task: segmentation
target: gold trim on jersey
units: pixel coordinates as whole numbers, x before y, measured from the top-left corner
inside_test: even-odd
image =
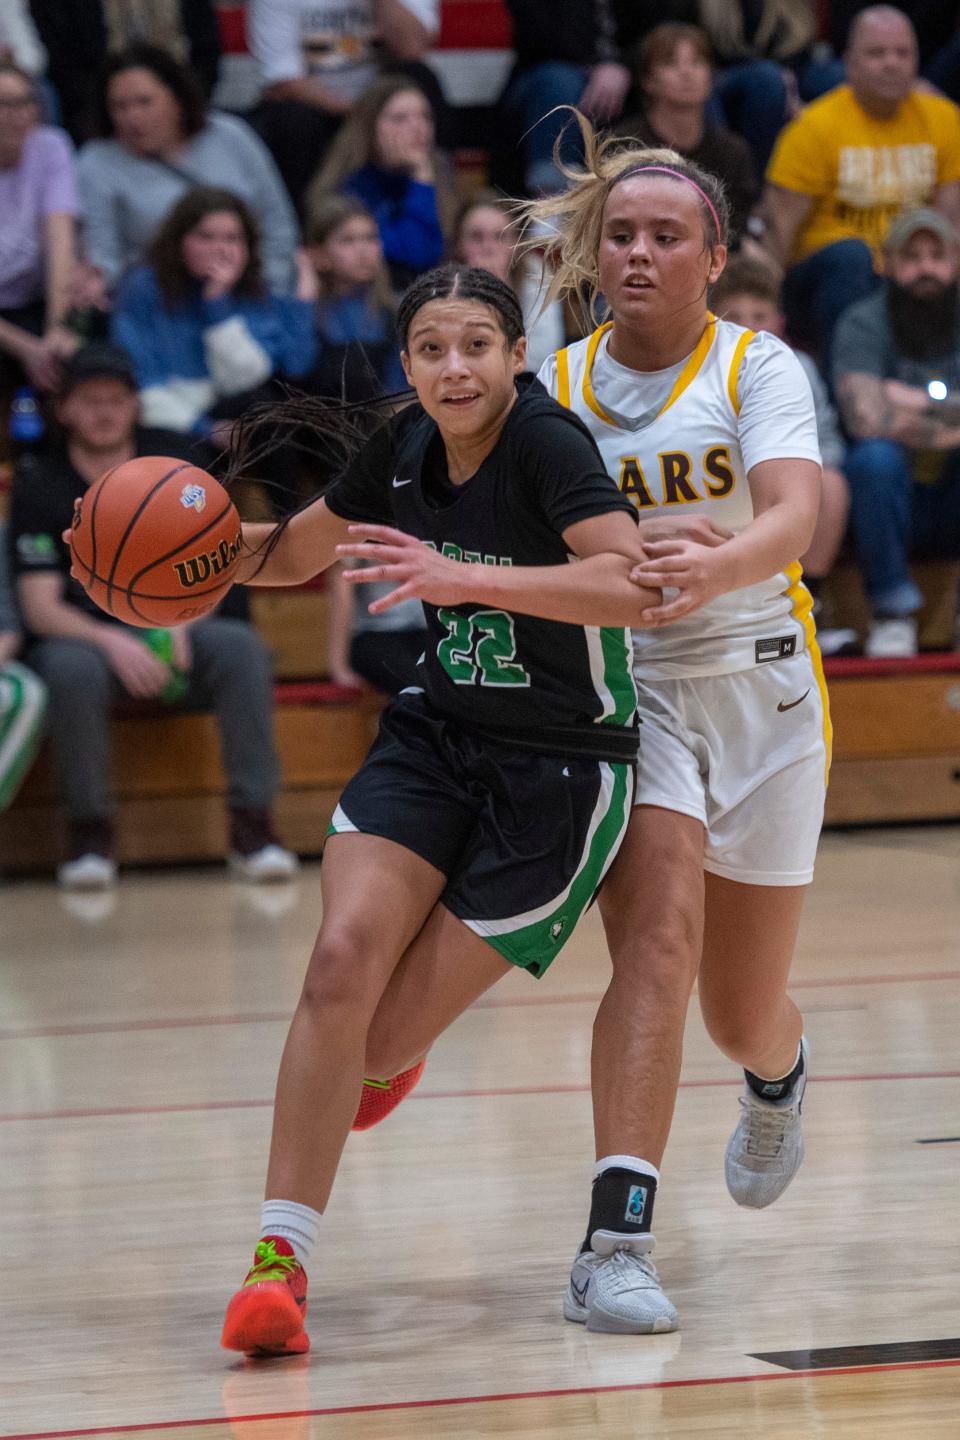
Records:
[[[557,375],[557,401],[566,408],[571,409],[571,397],[569,359],[568,347],[564,347],[556,353]]]
[[[734,413],[739,416],[741,410],[738,389],[739,370],[747,347],[756,337],[756,332],[745,331],[736,344],[728,373],[727,390]]]
[[[816,629],[813,617],[813,597],[802,583],[803,568],[799,562],[792,562],[784,571],[790,583],[787,592],[792,604],[792,617],[803,626],[823,711],[824,740],[826,752],[825,780],[828,784],[832,757],[833,732],[829,706],[829,699],[820,650],[816,638]]]
[[[680,397],[700,372],[711,349],[716,333],[716,317],[708,310],[705,328],[695,348],[677,379],[670,394],[654,420],[661,418]],[[613,321],[608,321],[593,332],[589,340],[585,357],[582,390],[584,400],[588,407],[600,420],[614,428],[622,428],[602,407],[594,392],[591,377],[598,349],[604,334],[612,328]],[[558,390],[559,386],[559,371],[558,367]]]

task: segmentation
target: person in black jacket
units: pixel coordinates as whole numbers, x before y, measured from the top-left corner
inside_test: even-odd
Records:
[[[555,143],[562,133],[561,153],[563,160],[574,163],[581,157],[579,133],[569,114],[555,107],[575,106],[599,124],[617,120],[631,85],[630,71],[623,62],[623,35],[613,0],[506,0],[512,21],[515,62],[499,104],[505,136],[520,136],[523,169],[522,184],[532,194],[549,193],[563,188],[564,180],[552,157]]]
[[[121,5],[112,0],[30,0],[30,10],[48,55],[48,76],[59,95],[64,126],[78,145],[94,137],[95,85],[107,53],[141,42],[159,45],[190,65],[208,98],[218,79],[221,45],[214,0],[146,0],[136,7]]]

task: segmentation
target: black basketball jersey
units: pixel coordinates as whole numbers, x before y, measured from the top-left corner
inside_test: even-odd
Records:
[[[335,514],[352,521],[393,525],[458,561],[480,564],[538,566],[569,563],[570,555],[561,533],[575,522],[620,509],[636,514],[607,473],[589,431],[531,376],[520,376],[517,397],[494,448],[468,482],[453,486],[446,477],[446,455],[435,423],[417,403],[396,416],[373,437],[346,473],[325,493],[326,503]],[[424,606],[428,630],[425,654],[418,671],[425,694],[435,709],[466,726],[541,752],[588,754],[598,759],[631,760],[638,750],[630,631],[555,622],[471,603],[454,607]]]

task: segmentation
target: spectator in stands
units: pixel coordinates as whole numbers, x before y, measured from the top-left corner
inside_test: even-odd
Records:
[[[312,392],[358,402],[380,394],[404,391],[409,388],[400,363],[390,284],[378,227],[366,206],[355,197],[332,193],[315,198],[307,235],[309,253],[319,281],[319,299],[315,314],[319,350],[316,366],[306,386]]]
[[[435,143],[432,110],[424,93],[403,76],[388,76],[374,83],[355,104],[309,189],[307,218],[312,218],[314,204],[332,190],[358,197],[372,213],[378,225],[393,287],[400,292],[419,274],[437,264],[442,256],[455,202],[453,186]]]
[[[554,159],[554,144],[559,141],[561,157],[565,163],[576,163],[582,156],[579,133],[568,115],[556,107],[575,106],[600,126],[618,119],[631,84],[631,74],[624,61],[624,47],[619,28],[620,14],[611,0],[506,0],[513,27],[514,64],[500,101],[504,150],[519,146],[523,162],[522,184],[531,195],[551,193],[564,188],[566,182]],[[511,177],[496,174],[497,182],[512,190]]]
[[[723,179],[731,210],[731,233],[735,242],[742,234],[749,214],[760,194],[751,148],[743,138],[709,118],[707,109],[714,82],[713,62],[710,43],[704,31],[697,26],[669,22],[657,26],[645,36],[639,48],[635,70],[636,84],[642,96],[642,110],[622,118],[613,130],[653,147],[668,146]]]
[[[528,342],[526,360],[526,370],[536,373],[546,358],[565,343],[565,317],[562,303],[554,300],[543,310],[542,303],[547,286],[542,261],[517,246],[520,238],[513,212],[513,204],[493,191],[482,191],[463,204],[454,227],[453,257],[459,263],[487,270],[512,287],[521,303]]]
[[[897,8],[903,11],[912,22],[918,41],[920,73],[956,102],[960,103],[960,4],[955,0],[902,0]],[[847,46],[850,27],[856,15],[869,5],[870,0],[831,0],[827,7],[830,39],[837,54],[842,54]]]
[[[85,225],[85,256],[95,272],[94,283],[85,288],[84,299],[106,306],[105,290],[111,292],[125,271],[143,260],[150,241],[176,201],[192,186],[208,184],[226,188],[248,203],[263,238],[264,268],[269,286],[280,294],[290,290],[293,280],[292,262],[298,239],[294,213],[269,153],[250,127],[237,117],[207,110],[195,76],[163,51],[140,44],[110,59],[101,75],[99,131],[105,138],[88,142],[80,152],[78,168]]]
[[[439,28],[439,0],[356,0],[347,7],[335,0],[250,0],[248,26],[250,49],[257,62],[265,93],[256,120],[298,208],[321,158],[356,101],[368,90],[383,70],[403,70],[424,89],[435,106],[443,98],[434,75],[422,61]]]
[[[813,538],[802,560],[805,583],[813,595],[820,648],[825,656],[852,651],[859,643],[856,630],[825,623],[823,583],[833,567],[845,537],[850,506],[848,486],[844,473],[845,448],[837,417],[824,380],[810,356],[801,351],[795,351],[813,393],[822,466],[822,485],[819,515]],[[784,339],[785,323],[779,302],[779,285],[776,273],[763,261],[742,256],[731,259],[711,291],[711,308],[718,316],[755,332],[769,332]]]
[[[12,799],[31,764],[39,744],[46,703],[46,690],[40,678],[16,660],[21,644],[21,629],[9,576],[9,563],[5,527],[0,521],[0,810],[5,809]]]
[[[917,46],[909,20],[897,9],[882,4],[863,11],[852,25],[846,58],[848,81],[808,107],[781,135],[769,167],[763,206],[764,240],[774,258],[788,268],[783,299],[792,334],[817,347],[826,362],[832,330],[843,308],[874,290],[882,237],[898,212],[931,201],[952,218],[960,217],[960,110],[945,98],[917,90]]]
[[[95,136],[95,102],[97,78],[109,53],[122,51],[135,44],[145,43],[165,50],[194,73],[205,96],[210,96],[217,80],[221,46],[214,0],[80,0],[30,0],[30,7],[48,56],[48,75],[56,89],[62,107],[63,123],[78,145]]]
[[[369,685],[385,694],[394,695],[409,686],[418,684],[417,665],[428,639],[422,604],[416,599],[406,600],[379,614],[369,614],[369,604],[391,592],[391,582],[375,582],[353,585],[344,580],[341,564],[335,564],[328,573],[330,597],[328,640],[328,672],[331,680],[348,687]],[[355,568],[364,562],[352,562],[349,568]]]
[[[64,440],[61,450],[22,462],[14,477],[10,522],[11,555],[20,605],[31,640],[25,660],[45,679],[49,693],[49,728],[56,754],[69,827],[69,854],[57,877],[66,888],[103,889],[116,879],[109,772],[109,714],[116,699],[159,700],[171,681],[171,670],[147,644],[147,633],[116,623],[95,607],[70,573],[70,556],[61,534],[71,521],[74,499],[106,470],[144,453],[197,458],[181,436],[138,429],[137,381],[125,351],[99,344],[81,349],[66,363],[56,409]],[[297,860],[277,843],[269,811],[278,789],[279,767],[272,736],[272,693],[269,655],[256,632],[248,623],[214,616],[173,630],[174,665],[190,678],[183,705],[215,711],[219,723],[228,788],[231,868],[251,882],[287,878],[295,872]]]
[[[74,259],[77,200],[73,153],[68,137],[61,130],[40,124],[34,84],[30,76],[9,61],[0,62],[0,351],[14,363],[2,366],[5,389],[24,375],[40,389],[51,389],[56,383],[59,358],[74,347],[61,322],[68,309]]]
[[[909,556],[960,559],[960,236],[940,211],[922,208],[898,217],[887,234],[884,249],[886,278],[876,293],[848,308],[837,325],[834,350],[835,386],[842,417],[851,440],[845,468],[850,482],[852,529],[874,618],[866,650],[873,657],[907,656],[917,652],[916,616],[924,598],[910,575]]]
[[[275,377],[302,380],[315,363],[314,311],[317,298],[316,278],[308,256],[302,252],[296,294],[276,296],[263,283],[258,229],[248,206],[228,191],[201,186],[187,192],[164,221],[149,247],[148,265],[128,273],[117,291],[111,322],[111,337],[131,355],[140,387],[141,415],[145,425],[201,435],[226,430],[252,400],[265,398],[264,389]]]
[[[0,61],[13,63],[32,78],[40,78],[46,69],[47,56],[25,0],[0,0]]]

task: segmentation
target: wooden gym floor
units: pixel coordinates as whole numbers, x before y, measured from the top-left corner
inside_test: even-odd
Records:
[[[592,915],[544,982],[513,975],[438,1043],[419,1091],[382,1129],[352,1139],[311,1272],[311,1356],[254,1366],[217,1349],[224,1303],[244,1273],[256,1232],[276,1064],[318,917],[318,869],[310,865],[291,892],[249,892],[214,869],[126,875],[114,901],[67,902],[47,883],[4,886],[0,1029],[0,1435],[11,1437],[174,1435],[190,1440],[408,1440],[492,1436],[537,1440],[574,1436],[919,1440],[960,1435],[960,1183],[960,826],[832,834],[824,839],[794,975],[812,1046],[805,1167],[784,1200],[766,1212],[738,1211],[724,1191],[721,1156],[737,1111],[738,1076],[707,1041],[692,1003],[683,1083],[657,1211],[658,1266],[684,1321],[680,1334],[653,1338],[593,1336],[561,1320],[560,1297],[583,1224],[592,1158],[588,1079],[590,1028],[608,962]]]

